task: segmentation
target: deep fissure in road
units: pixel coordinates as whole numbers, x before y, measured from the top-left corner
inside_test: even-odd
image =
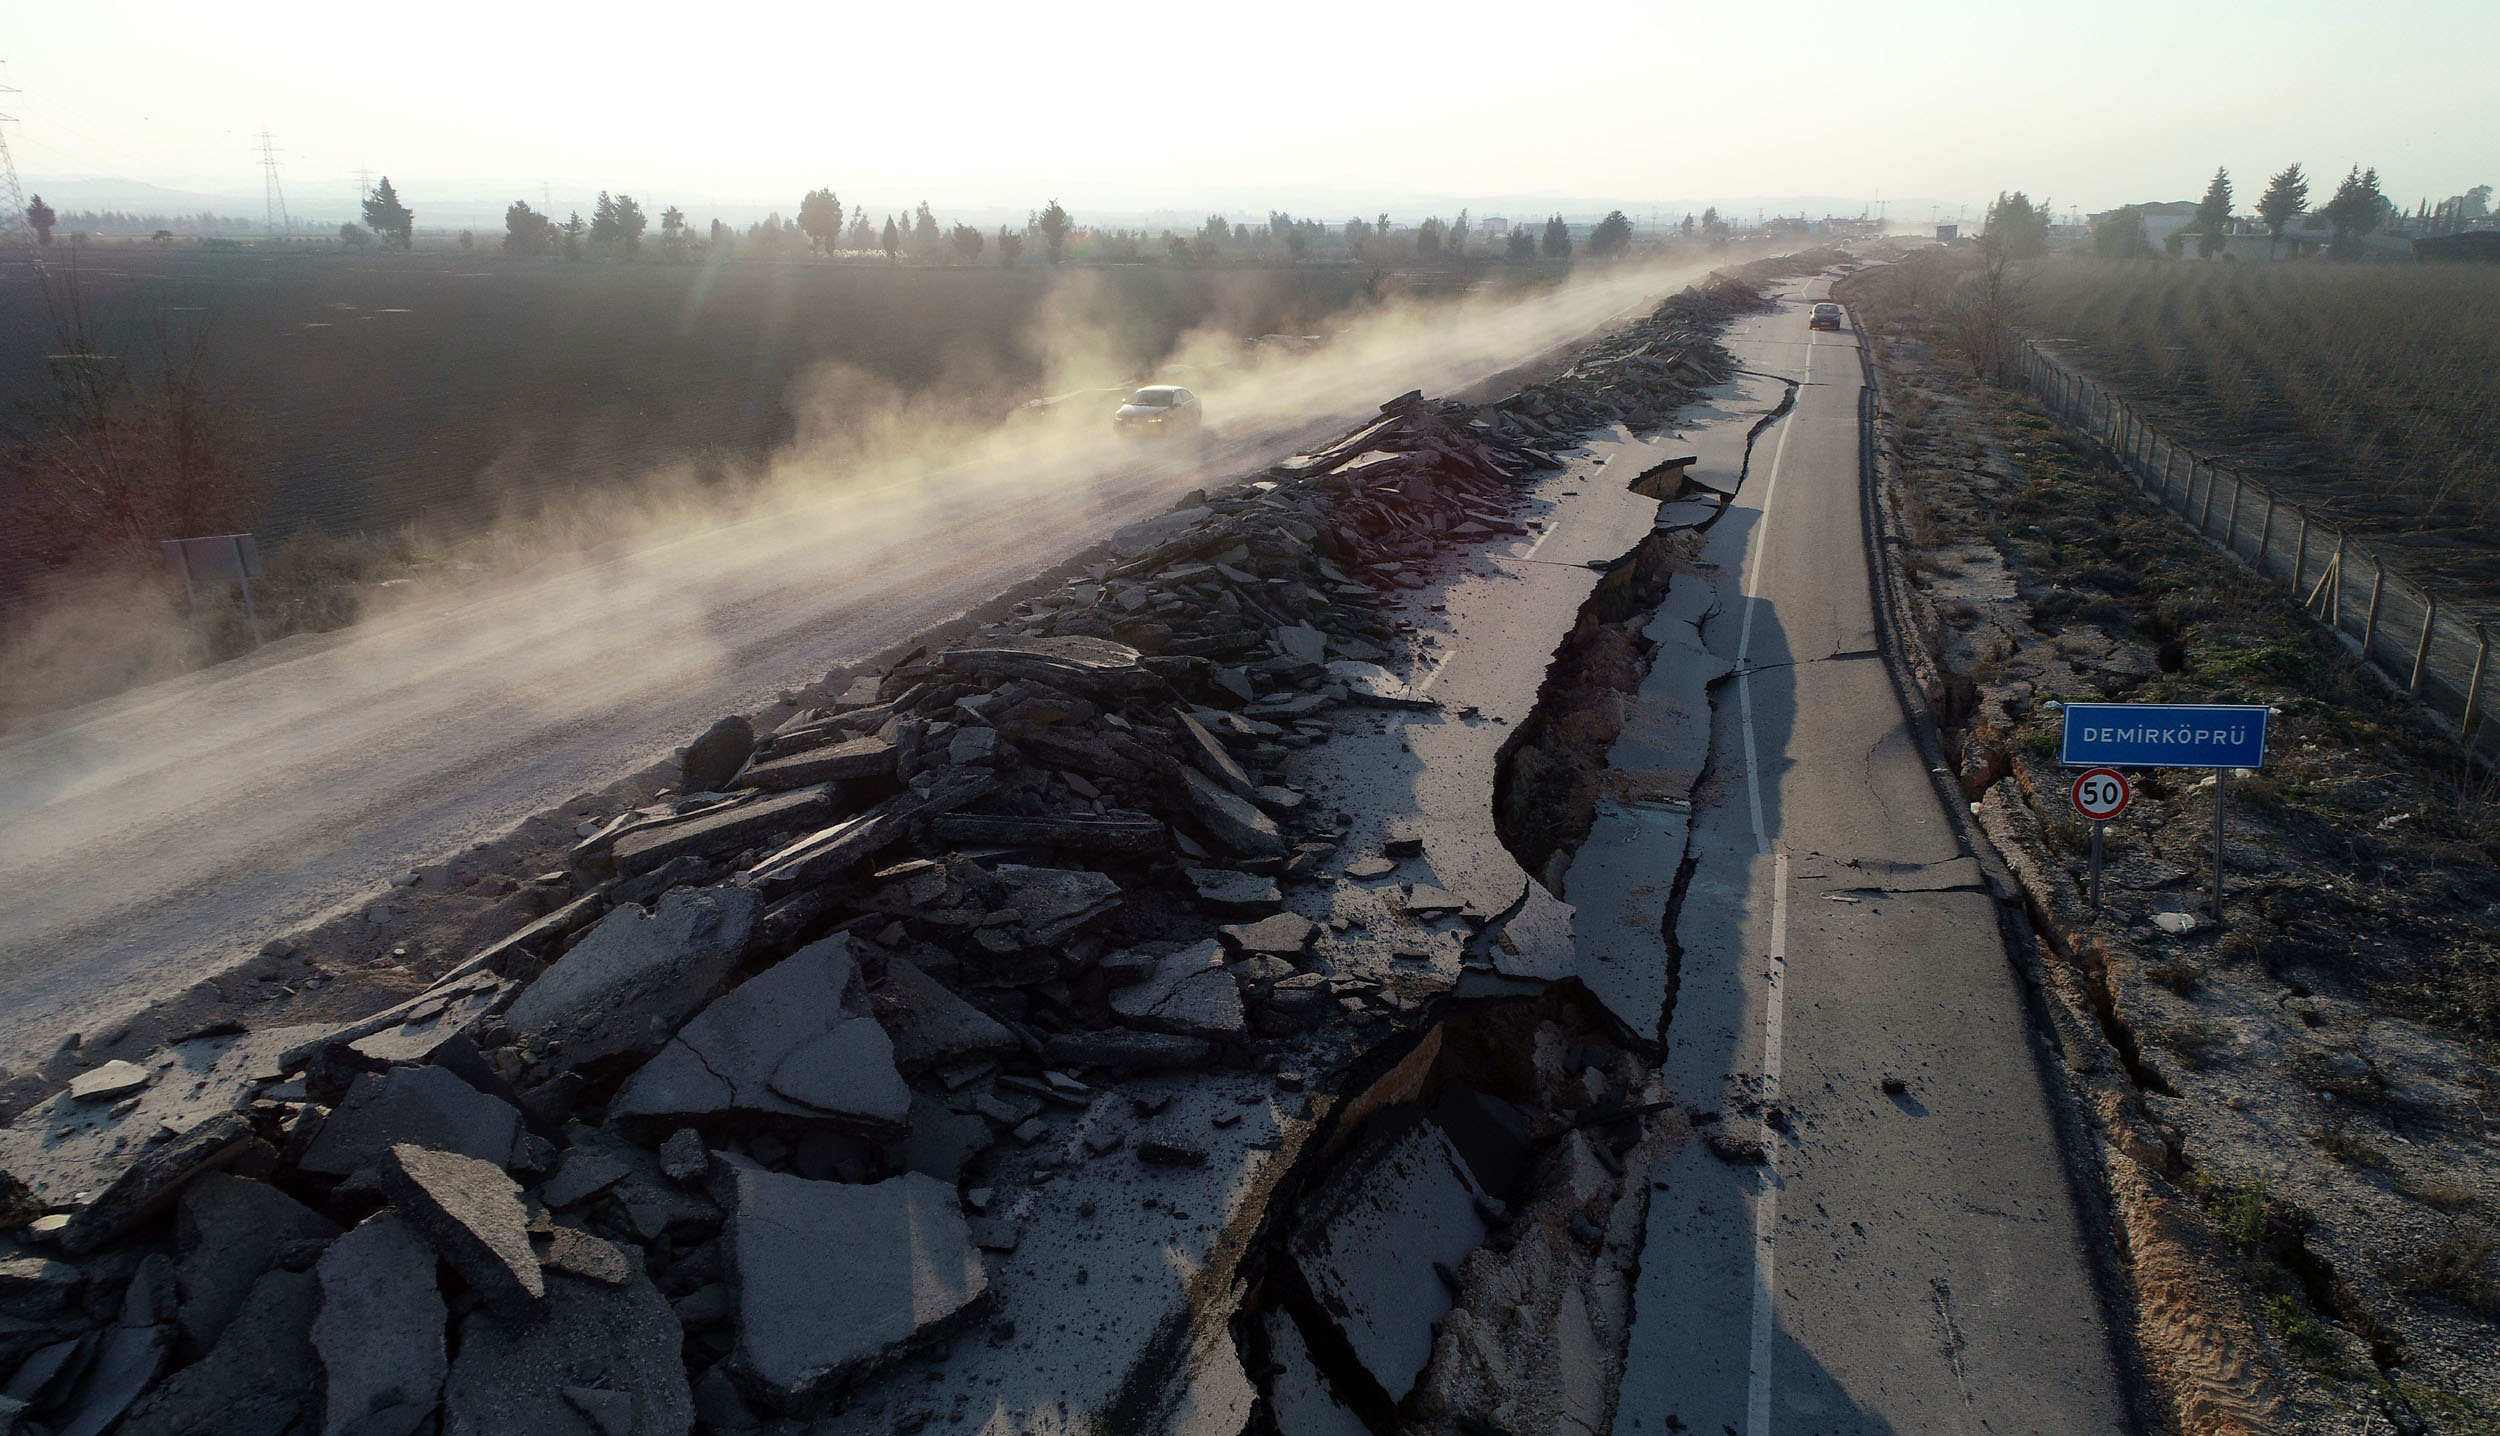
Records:
[[[1321,1120],[1263,1214],[1240,1271],[1233,1335],[1260,1393],[1252,1430],[1270,1436],[1309,1431],[1320,1404],[1339,1403],[1375,1432],[1410,1421],[1471,1431],[1504,1430],[1485,1416],[1498,1405],[1538,1413],[1541,1430],[1609,1407],[1620,1354],[1564,1349],[1593,1306],[1625,1310],[1646,1211],[1647,1158],[1670,1134],[1653,1068],[1575,983],[1530,996],[1461,1003],[1410,1040],[1366,1054],[1359,1075]],[[1365,1238],[1387,1223],[1437,1251],[1423,1270],[1365,1250]]]

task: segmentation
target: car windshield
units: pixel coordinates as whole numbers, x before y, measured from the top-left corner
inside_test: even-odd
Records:
[[[1817,314],[1834,314],[1838,312],[1836,304],[1817,304],[1816,309]]]
[[[1149,389],[1139,391],[1128,401],[1132,406],[1143,407],[1169,407],[1175,402],[1173,391]]]

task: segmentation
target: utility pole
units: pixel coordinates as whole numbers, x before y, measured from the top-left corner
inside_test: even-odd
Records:
[[[265,125],[259,136],[264,171],[265,229],[272,238],[291,231],[291,220],[284,201],[273,138]]]
[[[371,193],[370,172],[366,166],[360,164],[358,171],[358,202],[360,207],[363,199]]]

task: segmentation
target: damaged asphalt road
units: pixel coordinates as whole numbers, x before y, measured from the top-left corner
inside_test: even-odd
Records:
[[[1824,296],[1825,281],[1808,280],[1778,314],[1738,322],[1727,341],[1745,367],[1796,381],[1797,408],[1761,441],[1749,477],[1697,557],[1709,597],[1671,595],[1659,618],[1686,661],[1658,663],[1640,700],[1665,718],[1676,769],[1707,751],[1690,811],[1691,849],[1667,935],[1679,956],[1662,1075],[1713,1137],[1675,1149],[1656,1165],[1634,1328],[1614,1431],[1866,1431],[1958,1428],[2074,1432],[2130,1429],[2123,1363],[2104,1314],[2025,1005],[1990,896],[1940,803],[1880,658],[1861,510],[1856,336],[1807,330],[1802,303]],[[1724,673],[1707,714],[1694,711],[1690,674]]]
[[[1855,350],[1817,344],[1798,311],[1724,278],[1676,296],[1545,384],[1483,407],[1403,396],[1336,441],[1140,523],[987,627],[806,689],[761,722],[729,717],[586,812],[531,921],[430,971],[425,990],[346,1023],[255,1026],[248,1003],[129,1061],[57,1055],[43,1095],[0,1134],[0,1429],[578,1433],[1489,1432],[2114,1428],[2124,1407],[1990,900],[1918,766],[1875,651],[1856,516]]]

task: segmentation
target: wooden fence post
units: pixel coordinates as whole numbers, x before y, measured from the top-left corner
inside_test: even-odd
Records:
[[[2255,566],[2259,574],[2263,574],[2270,545],[2270,537],[2275,517],[2276,496],[2269,486],[2266,491],[2267,506],[2261,529],[2259,546],[2255,558]]]
[[[2347,549],[2347,533],[2339,524],[2335,552],[2331,567],[2334,580],[2328,592],[2329,607],[2327,614],[2331,630],[2341,634],[2341,584],[2342,568]]]
[[[2244,487],[2244,478],[2235,471],[2233,495],[2226,516],[2225,548],[2236,553],[2236,518]],[[2220,473],[2216,470],[2217,480]]]
[[[2408,691],[2419,695],[2436,617],[2437,601],[2435,593],[2424,589],[2425,611],[2415,657],[2408,684]]]
[[[2477,639],[2477,652],[2472,674],[2467,687],[2465,704],[2459,730],[2459,741],[2469,740],[2478,712],[2478,696],[2490,644],[2490,635],[2482,623],[2478,622],[2475,627]]]
[[[2200,536],[2209,536],[2211,510],[2213,506],[2214,491],[2218,484],[2219,475],[2212,465],[2207,463],[2208,482],[2198,519],[2198,529]]]
[[[2295,558],[2289,577],[2289,586],[2297,595],[2302,580],[2309,533],[2309,517],[2305,510],[2301,510]]]
[[[2364,631],[2361,640],[2362,656],[2368,660],[2377,625],[2385,574],[2385,565],[2383,559],[2373,553],[2374,577],[2366,614]]]

